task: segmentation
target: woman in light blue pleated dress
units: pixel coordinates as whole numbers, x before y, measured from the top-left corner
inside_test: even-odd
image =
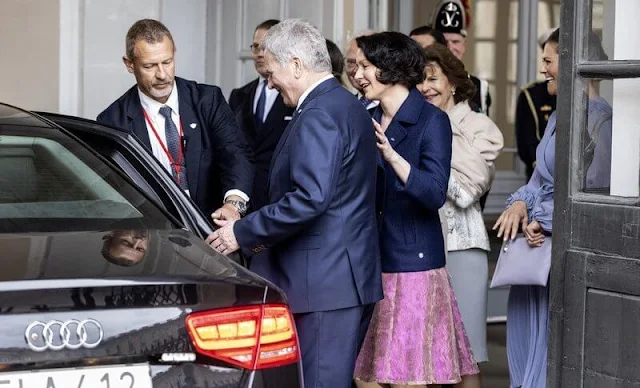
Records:
[[[534,388],[544,388],[546,384],[548,306],[549,287],[531,286],[512,286],[509,295],[507,323],[507,352],[511,387]],[[498,237],[515,238],[517,232],[524,226],[523,232],[531,247],[538,247],[552,235],[555,150],[556,130],[556,112],[550,116],[543,138],[536,150],[536,166],[529,182],[511,195],[507,202],[507,207],[493,227],[498,230]],[[595,82],[589,82],[589,92],[587,132],[584,134],[587,146],[583,152],[586,174],[583,180],[584,189],[609,187],[611,159],[611,108],[605,100],[598,96]],[[557,94],[559,30],[555,30],[548,39],[544,46],[542,73],[546,78],[548,91],[552,95]],[[598,40],[593,34],[590,38],[589,59],[607,59]]]

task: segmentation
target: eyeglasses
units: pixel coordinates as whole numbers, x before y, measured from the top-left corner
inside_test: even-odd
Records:
[[[357,63],[355,59],[348,58],[344,61],[347,71],[353,70],[357,67]]]
[[[260,49],[260,45],[256,43],[252,43],[254,44],[250,45],[250,49],[253,54],[257,54],[261,51]]]

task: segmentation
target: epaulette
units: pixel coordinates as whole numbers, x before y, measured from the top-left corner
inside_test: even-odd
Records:
[[[523,91],[532,87],[541,82],[543,82],[540,80],[535,80],[526,84],[521,87],[521,91]]]

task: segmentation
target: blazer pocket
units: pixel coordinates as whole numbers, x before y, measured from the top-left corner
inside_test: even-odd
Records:
[[[300,235],[293,238],[290,241],[287,245],[286,250],[315,250],[321,247],[321,235],[304,235]]]
[[[415,217],[414,213],[408,213],[406,217],[402,221],[402,227],[405,243],[410,244],[415,244],[417,240],[417,233],[416,226]]]

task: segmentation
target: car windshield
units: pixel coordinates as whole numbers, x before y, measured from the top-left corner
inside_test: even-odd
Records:
[[[173,229],[177,227],[162,211],[117,171],[76,140],[56,129],[32,126],[0,125],[0,233],[10,233],[72,231],[92,231],[122,229]]]

